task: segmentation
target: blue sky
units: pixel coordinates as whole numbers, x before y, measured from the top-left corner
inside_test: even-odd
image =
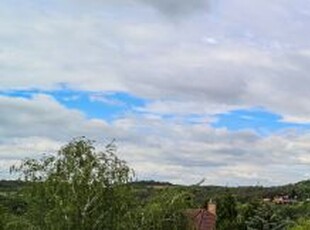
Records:
[[[260,1],[184,0],[119,0],[115,1],[105,0],[63,0],[59,1],[31,0],[27,2],[20,0],[0,2],[0,115],[0,172],[5,178],[8,165],[25,157],[34,156],[47,151],[53,152],[73,137],[84,135],[101,143],[116,138],[120,149],[119,153],[137,172],[138,178],[166,180],[177,183],[188,184],[206,177],[206,183],[223,185],[231,183],[250,185],[260,183],[266,185],[281,184],[308,179],[310,140],[310,98],[309,84],[310,48],[309,35],[310,4],[307,0]]]
[[[289,129],[293,129],[297,131],[308,131],[310,127],[309,124],[300,124],[292,122],[287,122],[283,121],[283,117],[281,115],[269,112],[261,108],[254,108],[246,110],[235,110],[225,114],[218,115],[218,120],[214,123],[214,127],[221,128],[227,128],[232,131],[246,129],[250,129],[254,130],[262,135],[269,135],[274,132],[278,132],[282,130]]]
[[[50,91],[34,90],[14,90],[0,93],[1,95],[11,97],[31,99],[34,95],[41,94],[49,95],[67,108],[70,109],[75,109],[83,112],[88,119],[102,119],[106,121],[111,122],[116,119],[130,114],[143,113],[140,110],[152,101],[122,92],[96,92],[76,91],[68,89],[63,89],[61,90]],[[258,108],[251,108],[227,111],[226,113],[212,115],[216,119],[211,123],[214,128],[225,128],[231,131],[249,130],[253,130],[261,135],[269,135],[275,132],[288,129],[293,129],[297,131],[306,131],[310,128],[310,124],[305,123],[303,124],[283,121],[283,117],[278,114],[270,112],[262,108],[256,107]],[[201,118],[201,115],[195,114],[195,110],[180,117],[186,122],[193,123],[197,122],[197,119]],[[160,117],[165,120],[170,120],[178,116],[172,113],[160,114]]]
[[[43,94],[48,95],[52,97],[67,108],[70,109],[75,109],[81,111],[85,114],[87,118],[92,119],[96,118],[99,119],[103,119],[108,121],[112,121],[118,117],[134,112],[135,108],[143,106],[147,102],[143,99],[125,93],[119,92],[114,92],[94,93],[79,91],[65,90],[47,91],[33,90],[29,91],[25,90],[20,90],[18,91],[14,91],[4,92],[0,93],[5,96],[13,97],[17,97],[31,99],[35,95],[39,94]]]

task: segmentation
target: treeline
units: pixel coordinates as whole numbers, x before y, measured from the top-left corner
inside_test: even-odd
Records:
[[[218,196],[228,193],[233,194],[237,197],[239,202],[248,202],[259,199],[268,198],[272,199],[277,196],[286,195],[299,201],[305,201],[310,199],[310,181],[304,181],[292,184],[281,186],[268,187],[256,186],[227,187],[219,186],[189,186],[175,185],[169,182],[163,182],[151,180],[144,180],[140,181],[134,181],[130,182],[130,184],[140,190],[144,190],[148,193],[152,193],[152,190],[159,188],[159,189],[166,188],[179,188],[190,189],[195,188],[194,191],[197,197],[197,199],[203,202],[208,198],[213,199]],[[21,189],[26,186],[26,182],[19,180],[0,180],[0,193],[15,192]]]

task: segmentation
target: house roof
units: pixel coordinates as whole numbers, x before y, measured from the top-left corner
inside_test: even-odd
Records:
[[[205,209],[187,209],[184,214],[190,219],[191,223],[195,229],[196,230],[215,230],[216,222],[216,215],[212,213]]]

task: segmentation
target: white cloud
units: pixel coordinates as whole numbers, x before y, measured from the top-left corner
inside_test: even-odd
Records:
[[[90,95],[89,97],[90,101],[95,102],[100,102],[104,104],[110,105],[114,105],[119,106],[124,105],[124,102],[120,101],[121,100],[114,99],[107,97],[110,95],[98,94],[99,93],[95,94],[97,93]]]
[[[44,95],[38,95],[30,99],[0,97],[0,114],[1,140],[0,155],[3,162],[2,175],[6,174],[5,168],[13,161],[15,162],[25,157],[36,157],[43,152],[53,152],[73,137],[84,135],[92,139],[98,140],[97,148],[116,137],[119,148],[119,156],[129,162],[132,167],[136,169],[138,178],[169,180],[176,183],[190,184],[203,178],[207,177],[207,183],[224,184],[229,183],[246,184],[254,184],[258,181],[265,184],[280,184],[304,179],[309,163],[306,159],[307,154],[310,150],[310,135],[301,133],[285,132],[281,134],[274,134],[267,137],[260,136],[252,131],[244,131],[234,132],[223,129],[212,128],[208,123],[200,124],[186,123],[176,120],[163,120],[158,117],[141,115],[122,118],[108,124],[103,120],[89,120],[80,112],[73,110],[66,109],[51,97]]]
[[[155,13],[150,13],[143,4],[127,6],[120,3],[116,9],[111,2],[97,5],[90,4],[82,9],[82,2],[55,2],[47,7],[38,2],[16,9],[8,3],[2,3],[1,28],[1,36],[5,38],[0,41],[3,46],[0,55],[2,69],[0,83],[2,90],[25,88],[56,89],[65,85],[70,88],[94,91],[124,91],[142,97],[152,98],[155,102],[149,106],[151,110],[155,106],[168,107],[172,104],[184,111],[191,104],[191,108],[201,107],[196,113],[207,111],[214,112],[237,108],[261,106],[282,115],[287,121],[309,122],[309,102],[305,99],[310,96],[307,87],[309,80],[309,57],[308,27],[308,15],[304,13],[309,6],[307,2],[299,1],[292,5],[290,1],[275,2],[255,1],[250,4],[236,0],[229,2],[217,2],[216,15],[208,16],[197,13],[176,23],[165,20]],[[204,42],[205,37],[210,37],[218,42],[216,46]],[[180,8],[187,6],[188,2],[171,1],[171,5],[180,4]],[[158,7],[165,8],[170,2],[157,2]],[[15,10],[19,13],[19,17],[11,17]],[[197,0],[197,4],[204,4],[204,1]],[[287,20],[286,27],[281,26]],[[297,99],[291,103],[292,98]]]

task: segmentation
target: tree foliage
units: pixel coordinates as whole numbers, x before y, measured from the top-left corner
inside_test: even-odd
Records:
[[[228,193],[225,194],[225,195],[217,200],[218,210],[217,226],[219,230],[237,230],[239,226],[237,219],[238,214],[237,207],[237,203],[235,198],[232,194]]]
[[[27,211],[22,220],[8,222],[7,226],[14,224],[24,224],[23,229],[65,230],[89,230],[94,229],[121,230],[125,229],[166,230],[181,229],[182,216],[181,211],[189,205],[187,194],[172,189],[164,190],[152,199],[144,204],[140,204],[137,199],[136,193],[131,185],[134,174],[127,164],[116,156],[116,148],[113,143],[106,146],[104,152],[96,152],[92,141],[84,138],[77,138],[61,148],[57,155],[46,156],[41,159],[27,159],[18,167],[14,166],[11,170],[21,173],[22,178],[29,183],[22,191],[22,195],[27,204]]]
[[[310,219],[300,219],[294,227],[290,228],[290,230],[309,230],[310,228]]]
[[[12,169],[21,173],[25,180],[30,182],[30,186],[25,189],[24,194],[28,204],[27,218],[33,225],[43,229],[73,229],[77,230],[82,229],[125,229],[132,203],[132,199],[130,189],[128,185],[132,177],[132,172],[125,162],[117,158],[115,154],[115,146],[112,144],[107,145],[105,151],[97,153],[93,146],[93,142],[84,138],[79,138],[74,140],[62,148],[56,156],[46,156],[39,160],[33,159],[27,159],[18,167]]]
[[[292,222],[291,220],[283,218],[273,206],[266,204],[262,204],[255,210],[254,211],[253,216],[252,216],[246,221],[247,229],[250,230],[285,230]]]

